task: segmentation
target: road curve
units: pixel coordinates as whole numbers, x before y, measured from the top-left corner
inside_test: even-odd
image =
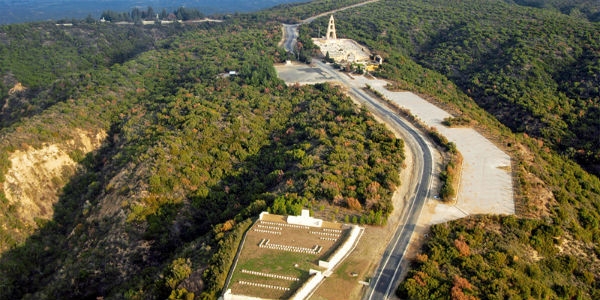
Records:
[[[367,300],[376,299],[388,299],[394,292],[399,283],[400,267],[423,207],[429,196],[430,185],[433,172],[433,156],[432,151],[427,142],[422,135],[405,121],[382,105],[373,102],[373,107],[385,116],[389,125],[401,127],[404,132],[409,133],[405,138],[405,145],[409,146],[415,154],[416,174],[418,182],[416,187],[408,201],[408,208],[402,213],[399,225],[392,239],[386,249],[378,267],[373,275],[368,288],[363,299]],[[422,156],[422,160],[418,159]]]
[[[423,207],[429,195],[430,184],[433,173],[433,156],[430,144],[417,129],[408,122],[404,120],[379,100],[352,83],[350,77],[334,70],[328,65],[315,58],[314,63],[347,87],[351,95],[367,107],[373,113],[381,118],[389,125],[406,133],[404,137],[405,145],[411,148],[416,158],[415,165],[418,182],[409,200],[407,208],[401,214],[398,227],[386,249],[377,269],[373,275],[368,288],[363,298],[365,300],[372,300],[387,299],[394,293],[399,281],[400,267]]]
[[[398,227],[389,243],[364,295],[363,300],[372,300],[387,299],[394,293],[399,281],[400,267],[423,207],[429,195],[430,184],[433,173],[433,155],[430,145],[420,132],[409,123],[401,118],[376,98],[367,93],[355,84],[351,83],[349,77],[334,70],[329,66],[317,59],[313,59],[315,64],[347,87],[351,95],[365,106],[374,114],[380,117],[389,125],[405,133],[404,140],[406,146],[411,148],[416,158],[415,165],[418,182],[408,202],[408,208],[403,210],[401,214]],[[283,25],[284,37],[284,48],[289,52],[294,53],[293,49],[297,40],[299,23],[290,25]],[[318,17],[333,13],[328,12],[302,21],[301,24],[309,23]],[[373,0],[342,9],[354,7],[377,1]]]
[[[296,44],[298,35],[298,28],[299,24],[283,24],[284,38],[283,44],[284,48],[287,52],[294,53],[294,45]]]
[[[288,52],[294,53],[294,46],[296,43],[298,35],[298,27],[302,24],[306,24],[310,23],[316,19],[320,17],[332,14],[336,12],[341,11],[348,9],[365,5],[371,3],[379,1],[380,0],[371,0],[367,1],[341,8],[319,14],[308,18],[303,20],[298,24],[283,24],[284,37],[283,46],[284,44],[284,49]]]

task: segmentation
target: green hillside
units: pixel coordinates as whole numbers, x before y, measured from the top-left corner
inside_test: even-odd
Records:
[[[514,3],[520,5],[544,9],[556,10],[576,18],[586,18],[591,21],[596,22],[600,21],[600,2],[593,0],[504,0],[508,3]]]
[[[130,26],[117,26],[106,24],[98,24],[81,21],[76,23],[71,27],[60,27],[50,23],[12,24],[0,26],[0,94],[0,127],[8,126],[24,117],[34,115],[55,104],[77,96],[78,88],[82,76],[95,70],[102,70],[115,64],[124,62],[145,51],[158,48],[176,32],[182,32],[192,27],[158,26],[154,27]],[[19,93],[8,95],[10,89],[14,87],[18,82],[26,89]]]
[[[0,109],[0,189],[14,184],[7,181],[11,155],[58,144],[78,165],[51,179],[52,185],[65,185],[52,207],[52,218],[24,217],[29,204],[15,202],[0,191],[0,299],[214,299],[220,291],[240,237],[261,210],[293,214],[303,207],[328,213],[327,218],[379,225],[384,223],[391,210],[391,193],[400,184],[397,172],[404,161],[403,141],[395,138],[365,110],[357,108],[339,89],[329,84],[287,87],[276,75],[272,64],[288,57],[277,44],[281,38],[281,21],[294,21],[325,10],[359,2],[322,0],[304,4],[286,5],[254,14],[225,16],[226,22],[179,26],[122,26],[80,23],[69,28],[43,23],[0,26]],[[600,26],[595,20],[594,2],[584,1],[560,1],[516,2],[481,0],[451,1],[381,1],[335,14],[338,36],[354,38],[384,57],[385,62],[375,75],[392,80],[394,88],[414,91],[460,114],[512,156],[517,216],[475,216],[435,226],[397,294],[407,299],[600,298],[600,180],[589,172],[599,164]],[[80,132],[107,137],[98,149],[87,154],[76,140]],[[315,36],[328,19],[320,18],[300,31]],[[49,186],[41,184],[37,200],[51,199]],[[27,89],[8,94],[18,82]]]
[[[84,156],[80,149],[72,148],[70,156],[82,164],[65,185],[51,220],[36,218],[35,224],[24,222],[18,214],[19,205],[2,196],[0,238],[4,252],[0,260],[0,298],[68,299],[97,298],[165,299],[171,295],[194,295],[211,299],[219,292],[241,234],[248,226],[248,219],[267,209],[275,213],[296,214],[304,207],[338,206],[341,210],[330,218],[355,220],[360,223],[383,224],[391,210],[391,194],[400,183],[398,173],[403,160],[403,142],[374,120],[366,110],[359,109],[337,88],[327,85],[288,87],[276,77],[273,63],[282,59],[281,52],[276,46],[281,36],[279,23],[257,24],[243,16],[227,24],[175,31],[154,50],[145,51],[127,60],[99,69],[86,69],[74,78],[72,90],[65,101],[58,101],[32,116],[22,116],[20,121],[2,129],[0,142],[1,168],[3,175],[11,167],[7,157],[16,150],[24,151],[50,144],[68,143],[76,130],[105,131],[109,137],[98,151]],[[30,28],[29,35],[38,34],[40,29]],[[238,75],[223,76],[234,70]]]
[[[401,69],[402,59],[411,58],[425,68],[437,71],[453,82],[479,105],[515,132],[522,132],[541,139],[559,153],[580,162],[587,169],[598,174],[600,161],[600,40],[598,36],[600,24],[562,14],[554,10],[529,8],[496,1],[463,1],[451,4],[445,1],[381,1],[361,8],[337,13],[336,20],[341,34],[358,40],[386,54],[389,62],[379,74],[384,77],[418,83],[425,80],[414,73],[397,74],[395,70]],[[326,20],[311,24],[314,37]]]
[[[443,106],[461,113],[474,121],[479,130],[505,149],[513,158],[518,215],[514,217],[477,216],[433,226],[423,251],[413,264],[413,269],[397,291],[400,297],[414,299],[440,299],[568,298],[595,299],[599,297],[600,251],[600,183],[597,176],[586,173],[573,159],[589,170],[597,170],[600,140],[599,106],[600,52],[600,25],[581,18],[563,14],[553,9],[528,8],[496,1],[380,1],[374,4],[349,11],[336,13],[336,25],[339,35],[358,40],[381,54],[387,63],[375,74],[395,81],[395,88],[410,90],[429,96]],[[313,37],[326,24],[324,19],[310,25]]]

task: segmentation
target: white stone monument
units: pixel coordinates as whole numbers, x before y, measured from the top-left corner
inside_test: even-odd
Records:
[[[328,29],[327,30],[326,39],[333,39],[333,40],[337,39],[335,25],[334,18],[332,14],[329,21]]]
[[[287,223],[291,224],[316,227],[321,227],[323,222],[321,219],[317,219],[312,217],[310,217],[310,213],[309,210],[303,209],[300,216],[288,216],[287,219]]]

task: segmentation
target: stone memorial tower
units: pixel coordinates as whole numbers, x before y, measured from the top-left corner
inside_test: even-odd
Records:
[[[326,39],[333,39],[333,40],[337,39],[335,26],[334,19],[333,15],[331,15],[327,31]]]

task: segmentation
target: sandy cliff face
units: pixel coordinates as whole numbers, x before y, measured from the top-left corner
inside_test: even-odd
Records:
[[[5,175],[6,179],[3,185],[4,193],[9,202],[18,204],[20,217],[27,223],[33,223],[35,218],[51,219],[53,214],[53,205],[58,201],[61,190],[76,170],[78,164],[68,155],[76,150],[87,153],[99,148],[106,135],[106,132],[94,133],[81,130],[76,130],[74,139],[64,144],[46,144],[40,149],[29,148],[25,150],[17,150],[10,155],[11,167]]]

